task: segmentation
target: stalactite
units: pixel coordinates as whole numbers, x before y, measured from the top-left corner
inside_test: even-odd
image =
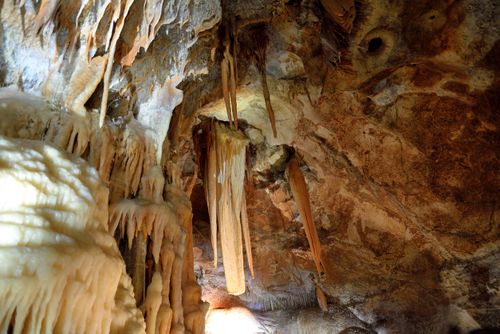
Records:
[[[317,297],[318,304],[323,312],[327,312],[328,310],[327,299],[325,294],[322,289],[318,286],[317,285],[315,289],[316,295],[316,299]]]
[[[105,65],[108,60],[108,55],[93,57],[88,63],[86,57],[81,59],[78,63],[71,77],[67,91],[65,93],[65,105],[69,107],[70,110],[75,112],[81,116],[85,116],[87,111],[84,105],[94,92],[104,75]]]
[[[353,22],[356,15],[354,0],[321,0],[321,2],[324,7],[333,20],[343,28],[346,32],[351,33],[353,26]]]
[[[51,121],[44,139],[45,140],[54,144],[70,153],[78,155],[82,155],[87,148],[90,141],[91,133],[91,121],[89,115],[86,114],[82,115],[75,114],[70,112],[71,113],[62,113],[55,116]]]
[[[120,63],[124,66],[130,66],[135,59],[140,49],[148,50],[148,48],[154,39],[158,30],[164,22],[161,19],[164,2],[163,0],[145,0],[143,7],[143,16],[139,27],[137,27],[137,33],[134,39],[133,43],[120,60]]]
[[[116,45],[120,36],[127,16],[130,8],[134,1],[134,0],[121,0],[119,5],[115,10],[113,20],[116,23],[110,45],[110,48],[108,54],[108,59],[104,76],[103,88],[103,92],[100,111],[99,128],[103,126],[106,114],[108,100],[109,88],[110,81],[112,69],[114,61],[114,57],[116,49]],[[125,1],[123,12],[121,6],[123,1]]]
[[[229,82],[231,106],[232,113],[233,119],[236,129],[238,129],[238,116],[237,109],[236,90],[237,81],[236,83],[235,55],[231,55],[229,51],[229,44],[224,53],[229,62]]]
[[[15,132],[10,128],[0,127],[0,132],[15,137],[26,137],[45,141],[53,144],[68,152],[82,156],[88,149],[88,160],[99,172],[103,180],[110,183],[112,202],[130,195],[137,193],[143,171],[154,164],[153,141],[145,135],[146,130],[135,120],[131,120],[122,128],[111,126],[98,129],[96,115],[88,113],[82,115],[72,112],[53,112],[50,107],[43,99],[25,94],[12,92],[8,90],[0,90],[0,99],[8,108],[0,110],[2,118],[11,120],[16,123]]]
[[[35,20],[35,25],[36,31],[38,31],[49,22],[52,18],[56,9],[58,4],[58,0],[42,0],[37,14]]]
[[[273,135],[276,139],[277,133],[275,117],[270,98],[269,89],[267,83],[267,76],[265,72],[261,70],[261,81],[263,89],[264,98],[266,106],[273,133]]]
[[[113,166],[114,158],[116,154],[116,149],[114,145],[114,136],[110,129],[106,126],[100,129],[96,126],[93,125],[90,140],[89,161],[98,171],[102,180],[107,183],[109,182]]]
[[[277,131],[276,126],[275,115],[272,106],[267,82],[266,67],[266,56],[268,44],[268,38],[265,29],[258,29],[252,33],[252,37],[251,38],[253,42],[252,44],[254,48],[253,52],[255,57],[256,65],[260,73],[261,77],[261,81],[266,108],[271,125],[274,137],[277,138]]]
[[[192,239],[190,226],[192,214],[189,198],[180,189],[173,185],[165,185],[165,195],[167,202],[163,201],[163,189],[164,179],[159,166],[154,166],[143,177],[141,183],[140,199],[132,200],[124,200],[110,207],[110,229],[112,233],[119,227],[120,236],[128,238],[129,248],[138,232],[151,237],[153,256],[159,269],[163,284],[161,292],[161,302],[158,307],[156,319],[154,322],[146,316],[148,333],[154,325],[156,330],[165,330],[170,328],[172,333],[181,333],[185,328],[194,334],[203,333],[204,319],[207,307],[201,303],[201,291],[194,276],[194,263],[192,249]],[[148,287],[147,301],[150,292]]]
[[[110,182],[111,200],[112,203],[121,198],[125,198],[132,194],[136,194],[139,189],[142,174],[145,167],[152,164],[152,157],[150,153],[151,140],[146,137],[144,129],[135,121],[131,121],[119,135],[117,135],[116,152],[114,157],[113,168],[111,172]]]
[[[244,178],[247,140],[241,132],[231,130],[219,123],[215,123],[209,135],[209,143],[205,174],[205,183],[207,200],[211,208],[210,212],[211,230],[212,234],[211,238],[214,249],[214,255],[216,254],[217,236],[213,234],[219,231],[222,249],[223,262],[228,293],[237,295],[245,292],[245,282],[243,262],[242,227],[242,216],[246,218],[246,213],[242,213],[244,193]],[[213,225],[217,221],[217,228]]]
[[[286,173],[293,197],[298,207],[301,218],[311,251],[312,255],[318,274],[322,273],[321,247],[312,213],[309,195],[304,177],[299,167],[299,163],[296,157],[292,157],[287,166]]]
[[[136,235],[140,232],[147,236],[151,236],[153,244],[153,255],[156,263],[158,263],[162,244],[164,237],[171,242],[180,235],[183,234],[176,215],[172,208],[164,203],[156,203],[146,200],[134,200],[126,199],[110,206],[110,230],[113,235],[118,227],[120,228],[120,234],[123,238],[126,235],[128,242],[128,248],[132,247],[132,242]]]
[[[102,20],[109,8],[115,12],[113,8],[114,4],[110,4],[112,0],[104,0],[98,10],[96,17],[96,24],[92,25],[90,29],[85,32],[85,36],[86,41],[85,46],[86,46],[85,53],[89,56],[91,55],[91,51],[96,48],[97,31]],[[109,48],[109,43],[112,37],[112,33],[114,25],[112,23],[108,28],[106,35],[104,38],[106,44],[105,48],[106,52]],[[119,18],[114,15],[115,16],[114,20],[115,21]],[[115,4],[118,1],[120,0],[115,0]]]
[[[93,333],[120,333],[124,332],[139,333],[144,331],[144,320],[134,305],[130,281],[126,276],[124,264],[119,254],[117,245],[107,229],[107,189],[102,185],[96,172],[83,161],[41,142],[10,140],[0,137],[0,184],[3,189],[17,189],[13,192],[0,192],[0,232],[8,238],[0,238],[0,256],[2,263],[0,270],[0,333],[29,333],[53,332],[66,333],[86,332]]]
[[[141,301],[145,278],[144,265],[146,245],[149,236],[152,242],[151,252],[155,261],[160,266],[162,278],[165,287],[162,291],[161,300],[156,321],[156,331],[165,330],[179,333],[187,329],[194,333],[202,333],[207,305],[200,303],[200,289],[195,280],[192,266],[190,275],[186,279],[183,273],[188,272],[184,265],[186,256],[190,256],[192,265],[192,251],[185,243],[184,224],[191,219],[190,201],[183,192],[170,185],[165,186],[165,181],[161,167],[153,165],[155,160],[155,152],[151,141],[146,136],[142,127],[134,119],[121,128],[108,125],[99,129],[96,116],[86,122],[78,124],[79,115],[42,111],[40,115],[40,123],[49,129],[43,138],[75,153],[80,153],[89,146],[88,161],[96,167],[102,179],[109,182],[111,187],[110,225],[109,229],[112,234],[119,230],[118,236],[127,238],[127,245],[142,248],[143,252],[133,251],[132,261],[137,261],[133,267],[140,270],[143,274],[135,272],[133,281],[137,299]],[[138,193],[137,199],[126,199],[132,193]],[[164,201],[164,188],[169,189],[165,193],[168,200]]]
[[[213,260],[214,268],[217,268],[218,260],[217,227],[217,193],[216,189],[217,179],[217,148],[215,142],[215,130],[213,121],[211,121],[206,138],[207,142],[205,147],[206,152],[204,174],[204,180],[205,188],[204,186],[206,200],[209,212],[210,225],[211,229],[211,243],[213,251]]]
[[[223,58],[221,62],[221,80],[224,99],[227,114],[230,125],[234,125],[237,130],[238,128],[238,118],[236,94],[237,82],[237,78],[236,59],[237,55],[235,52],[235,43],[234,36],[231,36],[230,32],[226,31],[223,44],[224,48],[223,53]]]
[[[52,86],[44,86],[44,94],[60,84],[58,74],[69,78],[67,89],[59,100],[69,112],[54,112],[55,106],[51,106],[39,116],[32,112],[15,135],[33,137],[53,143],[65,150],[85,158],[97,169],[102,180],[109,186],[110,192],[109,222],[106,226],[107,233],[116,234],[118,238],[126,238],[128,246],[141,244],[142,252],[133,252],[132,256],[143,266],[145,258],[153,257],[156,271],[145,298],[150,310],[146,314],[147,332],[182,333],[186,330],[194,334],[203,332],[204,316],[207,306],[201,302],[201,292],[194,276],[191,233],[185,233],[191,223],[191,208],[185,205],[186,196],[180,193],[176,196],[164,195],[165,181],[162,169],[154,164],[162,154],[161,149],[134,117],[121,121],[121,117],[105,124],[109,90],[115,60],[122,65],[132,63],[140,47],[147,48],[154,38],[160,26],[166,23],[164,1],[144,0],[143,17],[138,20],[137,34],[133,36],[134,27],[126,27],[128,12],[135,2],[131,0],[73,1],[41,0],[35,23],[41,38],[51,38],[48,42],[56,44],[55,56],[58,60],[58,72]],[[104,86],[102,96],[100,114],[89,113],[85,106],[91,95],[98,96],[95,90],[101,80]],[[146,275],[134,274],[134,282],[141,290],[152,272],[151,265],[148,261],[145,269],[138,268]],[[228,63],[228,93],[235,97],[235,81],[234,64],[231,59]],[[132,31],[133,48],[130,53],[121,53],[125,33]],[[134,324],[125,317],[124,308],[115,311],[116,318],[128,322],[127,331],[134,332]],[[76,321],[68,327],[57,327],[58,332],[78,332],[83,327]],[[120,279],[119,293],[131,292],[131,279]],[[81,320],[90,315],[90,311],[79,306],[75,300],[70,306],[82,310]],[[96,316],[96,322],[85,332],[100,332],[100,318]],[[124,332],[118,320],[110,324],[111,332]],[[39,118],[40,130],[26,132],[33,125],[32,118]],[[79,266],[86,272],[92,269],[84,263],[76,261],[74,266]],[[127,306],[137,311],[130,295]],[[98,265],[99,277],[107,278]],[[161,277],[162,288],[158,288],[158,272]],[[107,215],[108,201],[106,197],[104,211]],[[180,184],[180,177],[169,182]],[[94,284],[94,279],[89,276],[88,284]],[[79,291],[72,291],[76,297],[80,297]],[[115,260],[119,258],[119,254],[113,254]],[[139,330],[145,329],[143,321]],[[0,132],[8,130],[0,126]],[[120,270],[125,274],[123,265]],[[145,320],[139,315],[138,320]]]
[[[165,179],[162,173],[161,167],[157,165],[150,168],[143,176],[141,182],[140,198],[149,199],[157,203],[163,202],[163,193],[165,185]]]
[[[250,232],[247,212],[246,197],[245,192],[242,197],[241,212],[241,219],[243,235],[245,243],[245,249],[247,257],[247,261],[252,278],[256,277],[255,276],[253,262],[253,257],[252,252]]]
[[[230,77],[230,71],[229,67],[230,67],[229,61],[224,54],[224,57],[221,62],[221,81],[223,93],[224,100],[227,114],[229,122],[231,126],[233,125],[233,121],[231,103],[229,87],[228,81],[230,80],[229,75]]]

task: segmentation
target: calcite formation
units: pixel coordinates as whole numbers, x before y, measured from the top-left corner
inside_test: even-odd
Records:
[[[0,270],[0,296],[2,303],[0,310],[0,332],[27,333],[71,332],[76,333],[142,333],[145,328],[143,317],[136,307],[130,279],[125,271],[125,266],[115,241],[108,232],[107,217],[107,203],[108,191],[102,184],[96,171],[81,159],[70,156],[52,146],[40,142],[27,140],[13,140],[2,136],[0,140],[0,184],[3,190],[0,196],[1,265]]]
[[[296,157],[293,157],[288,163],[286,173],[293,197],[297,205],[304,226],[304,230],[310,247],[318,275],[323,271],[322,267],[321,252],[321,245],[318,236],[316,225],[315,225],[312,213],[308,189],[303,175],[299,167],[299,163]]]
[[[209,127],[208,141],[209,145],[206,157],[205,186],[205,193],[210,210],[211,236],[212,246],[214,250],[214,264],[217,265],[218,233],[220,237],[227,290],[230,294],[239,295],[245,292],[245,280],[243,260],[243,236],[245,240],[245,247],[249,264],[253,273],[253,264],[249,231],[244,190],[246,162],[246,148],[248,141],[241,132],[228,129],[223,125],[216,123]]]
[[[123,297],[133,289],[141,330],[164,333],[201,332],[208,300],[214,318],[236,315],[249,320],[255,331],[335,333],[346,332],[428,333],[465,332],[482,327],[500,327],[499,160],[499,7],[494,0],[433,1],[381,0],[251,0],[219,1],[145,0],[0,1],[0,134],[7,137],[42,141],[88,161],[110,193],[100,205],[109,212],[108,231],[114,235],[132,282],[120,275]],[[110,331],[118,330],[132,312],[122,311]],[[250,276],[246,274],[243,256],[246,252]],[[223,266],[216,265],[222,251]]]
[[[186,231],[190,232],[191,210],[185,194],[173,185],[166,184],[162,170],[155,163],[154,145],[140,124],[132,119],[123,129],[112,126],[99,128],[98,115],[89,115],[85,118],[75,114],[57,113],[43,99],[5,89],[0,92],[1,113],[6,120],[12,120],[16,125],[15,129],[3,128],[4,133],[16,137],[42,140],[53,143],[61,149],[71,153],[84,155],[97,170],[94,175],[109,184],[109,233],[108,228],[108,192],[105,198],[100,194],[88,194],[105,208],[102,219],[106,222],[104,233],[110,237],[116,234],[119,240],[125,237],[129,250],[134,245],[136,254],[132,266],[135,270],[132,279],[136,298],[142,300],[145,287],[145,259],[147,252],[140,253],[140,247],[146,247],[143,242],[151,238],[150,251],[155,263],[152,272],[154,280],[150,283],[144,298],[147,332],[170,331],[177,333],[186,329],[193,333],[202,333],[206,306],[200,302],[201,294],[193,276],[193,265],[184,267],[185,258],[192,253],[192,245],[186,246]],[[77,180],[68,180],[66,187],[78,186]],[[75,315],[69,314],[65,321],[71,322]],[[97,268],[91,275],[104,275]],[[22,194],[24,185],[20,184],[16,186]],[[76,260],[73,256],[67,255],[66,261]],[[54,161],[52,169],[63,162]],[[63,327],[57,327],[54,331],[65,331]],[[1,157],[9,158],[6,150]],[[184,325],[184,312],[188,321]],[[102,288],[96,287],[95,294]],[[10,325],[9,317],[5,326]],[[103,271],[107,267],[103,261]],[[88,262],[88,266],[92,267],[92,262]],[[92,293],[86,298],[93,298]],[[64,191],[55,189],[56,193]],[[104,327],[103,332],[110,331]],[[130,289],[130,278],[127,284]],[[89,330],[82,327],[82,331]]]

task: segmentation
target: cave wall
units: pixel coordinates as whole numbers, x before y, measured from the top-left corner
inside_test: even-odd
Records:
[[[160,164],[167,179],[180,184],[193,202],[195,274],[203,289],[203,297],[215,307],[244,306],[275,319],[269,327],[306,326],[319,317],[334,319],[342,309],[345,321],[338,332],[352,326],[385,332],[446,332],[450,325],[464,330],[499,325],[499,166],[500,143],[498,109],[499,10],[495,0],[436,1],[370,0],[356,1],[145,1],[78,1],[56,6],[57,1],[19,2],[0,0],[0,84],[44,97],[60,112],[79,115],[95,126],[101,106],[106,66],[112,56],[106,123],[120,130],[136,121],[154,146],[154,164]],[[245,187],[255,263],[255,280],[247,274],[247,293],[238,298],[226,294],[222,267],[214,271],[200,167],[193,145],[197,125],[209,118],[228,121],[221,84],[220,67],[226,35],[235,44],[238,76],[236,96],[241,129],[250,140],[249,159],[251,179]],[[308,187],[325,265],[323,275],[317,275],[302,224],[284,172],[291,155],[299,157]],[[274,137],[262,88],[262,77],[253,51],[266,39],[265,71],[278,134]],[[128,3],[130,8],[113,55],[109,48],[113,35],[111,20],[119,20]],[[316,307],[316,287],[326,293],[329,310],[325,313],[300,313],[301,309]],[[327,8],[340,4],[353,7],[352,28]],[[272,313],[294,309],[295,324],[286,324],[285,317]]]
[[[253,145],[252,168],[255,186],[248,189],[249,214],[255,243],[256,279],[250,281],[249,293],[238,301],[218,296],[208,296],[221,305],[242,303],[263,311],[315,304],[315,283],[327,294],[331,304],[344,305],[373,329],[392,332],[447,332],[449,325],[469,330],[475,327],[498,326],[498,204],[499,192],[498,73],[498,30],[492,22],[498,22],[498,6],[491,2],[454,2],[356,1],[357,14],[352,32],[347,34],[316,2],[287,2],[278,18],[260,17],[266,27],[270,42],[267,52],[267,73],[273,107],[277,118],[278,137],[273,137],[266,111],[256,63],[240,61],[240,85],[237,93],[239,118],[249,123],[245,130]],[[305,235],[283,171],[291,148],[301,157],[310,193],[326,266],[324,275],[311,278],[315,270]],[[205,105],[200,111],[201,115],[227,120],[222,99]],[[220,275],[205,265],[202,270],[208,277],[206,285]],[[206,250],[199,239],[203,260]],[[238,40],[245,40],[243,27]]]

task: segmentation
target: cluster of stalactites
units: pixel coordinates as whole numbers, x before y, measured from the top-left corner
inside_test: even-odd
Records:
[[[112,236],[118,229],[122,238],[126,236],[129,248],[140,233],[144,240],[151,239],[153,256],[156,262],[155,269],[161,276],[161,289],[156,278],[152,283],[154,285],[148,291],[143,309],[149,326],[147,332],[181,333],[185,330],[194,334],[203,332],[206,305],[202,303],[200,289],[194,278],[194,267],[191,259],[191,267],[185,265],[185,257],[192,259],[192,242],[188,245],[186,232],[190,226],[192,216],[190,202],[184,192],[172,185],[166,184],[163,172],[159,166],[155,165],[155,147],[142,126],[133,119],[119,128],[111,125],[99,128],[96,115],[54,112],[42,99],[17,92],[0,90],[0,114],[5,121],[0,124],[0,133],[13,137],[43,140],[54,144],[64,151],[84,157],[96,168],[101,179],[108,184],[110,204],[109,211],[109,232]],[[161,302],[158,308],[154,306],[158,297],[158,290],[161,295]],[[101,203],[109,203],[107,197]]]
[[[140,232],[146,241],[150,236],[152,243],[152,252],[156,264],[153,280],[147,290],[144,308],[148,333],[154,333],[161,327],[168,333],[177,327],[181,327],[183,323],[182,292],[182,264],[184,253],[185,234],[179,223],[178,217],[172,206],[167,203],[157,203],[147,200],[123,200],[110,207],[110,229],[112,233],[119,227],[120,237],[127,237],[129,249]],[[158,282],[158,274],[162,279]]]
[[[112,203],[138,193],[143,173],[150,170],[155,160],[155,148],[152,140],[145,134],[145,130],[135,119],[131,119],[121,127],[110,125],[99,129],[96,114],[81,114],[70,112],[55,112],[43,99],[8,89],[0,89],[0,115],[4,121],[0,127],[0,133],[11,137],[18,138],[42,140],[49,142],[70,153],[85,157],[93,167],[97,169],[103,181],[109,185],[110,191],[110,199]]]
[[[113,65],[116,58],[122,66],[131,66],[141,48],[147,50],[161,26],[167,23],[167,19],[162,16],[164,4],[164,0],[144,0],[140,9],[139,18],[128,13],[137,0],[106,0],[102,1],[80,0],[69,1],[63,0],[42,0],[38,6],[28,6],[25,0],[18,3],[19,10],[26,12],[34,16],[34,33],[43,34],[44,38],[64,41],[63,45],[56,44],[58,55],[56,55],[61,62],[65,59],[73,59],[74,54],[78,52],[79,62],[73,74],[69,89],[71,93],[65,98],[67,106],[80,111],[84,110],[83,105],[102,80],[103,90],[100,110],[99,127],[103,127],[107,109],[109,89]],[[96,55],[98,49],[102,49],[106,53],[102,56]]]
[[[203,333],[204,325],[204,319],[207,308],[205,304],[201,303],[201,290],[194,277],[194,271],[191,224],[192,213],[189,199],[184,192],[173,185],[166,184],[160,166],[154,166],[147,171],[142,178],[139,199],[125,199],[110,206],[110,230],[113,234],[118,228],[120,239],[126,236],[129,249],[140,233],[146,241],[149,237],[152,243],[152,252],[155,263],[155,270],[152,281],[147,290],[143,311],[145,312],[147,333],[182,333],[184,329],[194,334]]]
[[[2,303],[0,310],[0,333],[139,333],[144,332],[144,319],[135,305],[129,278],[115,242],[107,229],[107,190],[101,183],[95,170],[82,160],[41,142],[25,140],[13,140],[0,136],[0,187],[6,191],[0,192],[0,299]]]
[[[212,123],[208,137],[206,162],[204,180],[206,197],[209,211],[211,230],[211,240],[214,253],[214,265],[217,266],[218,251],[217,247],[218,233],[220,237],[223,262],[226,280],[227,291],[235,296],[245,292],[245,281],[243,257],[243,248],[242,235],[245,239],[246,251],[250,269],[253,277],[253,265],[246,207],[246,200],[244,191],[246,163],[246,147],[249,140],[239,131],[230,129],[220,123]]]

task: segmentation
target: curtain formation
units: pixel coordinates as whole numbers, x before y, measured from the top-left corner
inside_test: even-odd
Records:
[[[125,266],[113,236],[108,233],[107,214],[108,190],[102,184],[95,170],[82,160],[39,141],[9,139],[0,135],[0,184],[3,190],[0,194],[0,277],[0,333],[140,333],[144,331],[144,319],[135,305],[130,278],[125,271]]]
[[[170,184],[165,181],[164,172],[156,163],[155,147],[142,126],[133,119],[120,127],[108,123],[100,129],[98,114],[79,115],[52,111],[41,99],[19,93],[2,91],[0,97],[5,106],[0,111],[7,124],[16,124],[1,131],[11,137],[42,140],[68,152],[85,158],[97,171],[101,180],[107,184],[109,189],[109,199],[99,197],[99,204],[109,203],[102,212],[105,216],[100,218],[110,222],[104,228],[109,236],[115,235],[117,241],[123,245],[120,249],[126,261],[127,271],[131,276],[135,300],[145,316],[147,333],[202,333],[208,304],[201,302],[201,291],[194,276],[191,224],[192,212],[189,198],[177,184]],[[109,277],[104,263],[99,277]],[[72,180],[67,180],[66,187],[74,187]],[[22,287],[22,281],[13,281],[16,287]],[[72,321],[69,315],[59,321]],[[125,273],[126,278],[120,279],[130,284],[130,280]],[[89,270],[93,268],[92,262],[87,262]],[[83,223],[77,220],[70,223],[77,225]],[[18,306],[26,305],[20,298]],[[105,291],[93,290],[98,295]],[[152,263],[146,260],[152,257]]]
[[[246,164],[246,148],[249,142],[247,138],[238,130],[233,130],[220,123],[211,123],[208,135],[204,178],[205,192],[209,210],[211,229],[211,239],[214,252],[214,266],[217,267],[218,253],[218,237],[220,236],[222,254],[227,290],[230,294],[239,295],[245,292],[245,280],[243,254],[243,238],[244,238],[248,264],[253,276],[253,265],[250,236],[246,207],[246,201],[244,189]]]

